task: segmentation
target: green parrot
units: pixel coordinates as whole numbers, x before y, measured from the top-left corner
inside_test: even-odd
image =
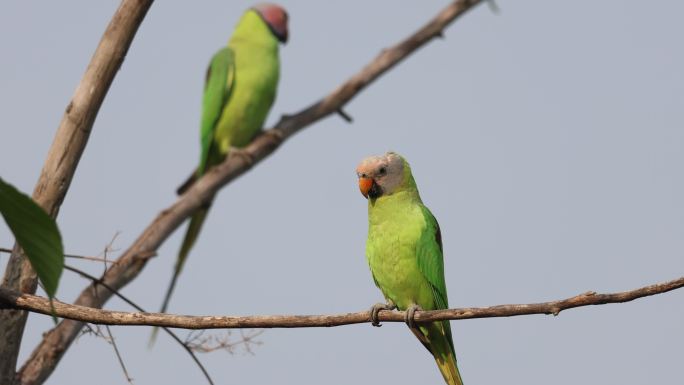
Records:
[[[431,310],[448,308],[448,302],[444,274],[443,255],[440,228],[430,211],[422,202],[408,162],[401,156],[391,151],[383,155],[365,158],[356,169],[360,191],[368,200],[368,213],[369,227],[366,248],[366,255],[375,284],[382,292],[388,303],[373,305],[372,312],[373,325],[378,327],[377,316],[379,310],[396,308],[407,311],[406,321],[411,330],[433,356],[447,384],[452,385],[463,385],[457,365],[449,320],[418,325],[414,324],[413,316],[416,309]]]
[[[279,43],[286,43],[288,38],[288,13],[278,5],[265,3],[256,5],[247,10],[239,21],[227,46],[219,50],[212,58],[206,73],[201,121],[201,153],[198,166],[194,174],[177,190],[180,195],[212,167],[222,162],[232,147],[241,148],[249,144],[260,130],[275,99],[279,77]],[[206,205],[192,216],[175,265],[171,282],[166,293],[161,312],[165,312],[177,280],[189,253],[197,238],[210,206]]]

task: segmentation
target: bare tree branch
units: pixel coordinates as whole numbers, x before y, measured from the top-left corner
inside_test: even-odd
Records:
[[[75,305],[54,301],[56,316],[89,323],[109,325],[133,325],[158,326],[189,329],[202,329],[287,328],[328,327],[371,322],[369,311],[353,313],[326,315],[278,315],[256,316],[193,316],[158,313],[126,312],[112,311]],[[414,320],[418,323],[445,320],[503,317],[536,314],[550,314],[557,315],[563,310],[585,306],[627,302],[640,298],[663,293],[684,287],[684,276],[674,280],[655,284],[624,292],[600,294],[591,291],[566,299],[542,303],[501,305],[489,307],[452,309],[428,311],[416,311]],[[0,302],[6,306],[43,314],[51,315],[50,300],[38,296],[14,292],[0,288]],[[395,311],[379,311],[379,321],[392,322],[404,322],[405,312]]]
[[[156,255],[156,249],[190,216],[214,195],[221,188],[245,172],[272,153],[288,138],[309,125],[338,111],[363,89],[426,43],[441,35],[444,28],[482,0],[459,0],[451,3],[419,30],[396,45],[384,50],[364,68],[324,98],[292,116],[284,116],[273,129],[269,130],[256,137],[246,149],[232,151],[230,156],[222,163],[208,172],[188,189],[174,204],[162,211],[142,233],[133,244],[103,276],[101,281],[118,290],[137,277],[150,257]],[[72,320],[65,320],[47,333],[19,372],[21,384],[41,384],[52,371],[63,354],[77,335],[84,323]],[[110,292],[97,285],[91,285],[82,291],[75,304],[96,308],[101,307],[111,296]]]
[[[120,67],[137,30],[153,0],[124,0],[114,15],[103,35],[97,48],[71,100],[67,106],[46,159],[39,179],[33,193],[33,200],[55,218],[67,192],[79,161],[87,143],[96,116],[115,75]],[[15,372],[17,357],[27,317],[27,313],[7,310],[0,312],[0,355],[0,384],[12,384],[15,380]],[[37,277],[30,264],[23,256],[20,248],[15,245],[14,250],[8,262],[3,281],[2,286],[10,289],[33,294],[37,286]]]

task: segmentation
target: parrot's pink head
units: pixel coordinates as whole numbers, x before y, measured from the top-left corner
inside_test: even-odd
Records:
[[[361,161],[356,170],[360,190],[364,197],[371,199],[375,199],[382,196],[390,195],[404,185],[404,173],[405,161],[400,155],[393,152],[388,152],[383,155],[367,157]]]
[[[276,4],[268,3],[260,3],[252,7],[268,26],[275,37],[282,43],[286,43],[288,39],[288,15],[285,9]]]

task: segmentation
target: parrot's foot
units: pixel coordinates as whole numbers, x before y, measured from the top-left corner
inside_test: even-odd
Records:
[[[388,301],[388,303],[377,303],[372,306],[370,310],[370,317],[372,322],[372,326],[378,327],[382,326],[378,319],[378,314],[380,310],[392,310],[396,309],[396,305],[392,301]]]
[[[278,129],[271,129],[263,131],[263,134],[268,136],[272,138],[276,143],[280,143],[284,141],[285,137],[282,131]],[[283,115],[283,119],[285,119],[285,115]]]
[[[241,148],[231,147],[229,151],[229,156],[236,156],[242,158],[242,159],[248,166],[252,166],[255,162],[254,157],[248,152]]]
[[[414,320],[416,310],[421,310],[423,309],[419,306],[414,304],[407,308],[405,316],[405,321],[409,328],[413,329],[417,328]]]

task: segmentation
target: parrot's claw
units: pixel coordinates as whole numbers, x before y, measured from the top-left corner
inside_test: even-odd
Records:
[[[421,310],[423,309],[419,306],[414,304],[409,307],[406,311],[405,316],[405,321],[409,328],[414,329],[416,328],[415,320],[414,319],[416,310]]]
[[[370,317],[372,322],[372,326],[378,327],[382,326],[378,319],[378,314],[380,310],[392,310],[396,309],[396,305],[391,301],[387,303],[377,303],[372,306],[370,310]]]
[[[248,165],[249,166],[254,165],[255,161],[252,155],[248,152],[243,149],[234,147],[231,147],[229,152],[229,156],[236,156],[242,158]]]
[[[278,143],[280,143],[284,141],[285,137],[282,131],[278,129],[271,129],[263,131],[263,135],[267,135],[271,137]]]

